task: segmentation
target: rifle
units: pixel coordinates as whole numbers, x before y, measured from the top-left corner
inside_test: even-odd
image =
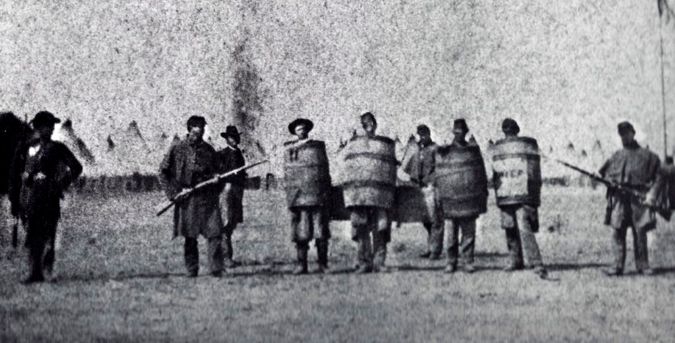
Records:
[[[593,180],[603,184],[610,190],[615,192],[632,198],[638,201],[641,205],[652,209],[660,213],[669,213],[672,211],[668,208],[664,208],[654,204],[649,204],[645,203],[646,195],[636,189],[606,179],[598,175],[571,164],[558,159],[552,159],[562,165],[589,177]]]
[[[159,216],[175,205],[178,202],[183,200],[191,195],[195,192],[208,186],[214,185],[218,183],[225,178],[235,174],[242,171],[249,169],[258,165],[269,162],[267,160],[263,160],[258,162],[253,163],[237,168],[222,174],[217,175],[212,178],[202,182],[198,184],[193,187],[186,190],[173,197],[169,200],[157,206],[157,216]]]

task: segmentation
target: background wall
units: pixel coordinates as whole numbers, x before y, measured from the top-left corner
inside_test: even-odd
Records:
[[[524,134],[538,137],[545,152],[564,157],[596,170],[601,160],[618,147],[615,123],[624,118],[636,122],[640,140],[662,156],[662,132],[659,51],[659,18],[655,1],[612,1],[478,0],[370,1],[193,1],[183,5],[168,1],[60,1],[57,5],[42,1],[5,1],[0,8],[0,106],[21,115],[45,109],[72,120],[74,133],[84,141],[96,157],[95,164],[87,167],[87,173],[125,173],[132,169],[154,172],[164,150],[176,134],[183,135],[186,117],[193,114],[206,115],[213,144],[223,144],[218,134],[231,122],[246,130],[245,147],[250,156],[266,154],[288,138],[286,124],[297,115],[316,121],[315,136],[327,140],[332,151],[358,127],[358,114],[369,109],[378,116],[382,132],[405,141],[419,122],[431,125],[436,141],[449,141],[453,118],[465,116],[478,142],[485,146],[488,140],[500,138],[499,124],[506,115],[519,119]],[[675,55],[675,27],[672,22],[663,30],[669,131],[675,128],[675,83],[673,59]],[[108,137],[127,137],[133,120],[148,148],[125,150],[133,166],[120,167],[119,148],[111,150]],[[116,138],[115,146],[125,145],[124,139]]]

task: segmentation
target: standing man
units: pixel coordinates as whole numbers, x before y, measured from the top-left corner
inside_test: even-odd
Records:
[[[404,168],[404,172],[408,174],[413,182],[419,186],[424,196],[426,207],[425,217],[423,224],[427,232],[427,250],[420,255],[421,258],[428,258],[434,260],[440,259],[443,242],[443,234],[442,219],[437,218],[438,214],[438,207],[436,199],[435,190],[429,178],[434,171],[435,163],[435,154],[438,147],[431,139],[431,135],[429,127],[425,125],[420,125],[417,127],[418,143],[418,149],[410,159]]]
[[[219,168],[217,156],[215,149],[203,140],[204,130],[206,122],[203,116],[191,116],[187,122],[187,137],[172,145],[160,164],[159,173],[160,182],[169,200],[178,197],[174,212],[174,237],[181,235],[185,238],[184,247],[184,259],[188,277],[197,277],[199,269],[198,235],[200,234],[208,240],[208,256],[211,275],[218,278],[222,275],[223,263],[222,240],[223,226],[219,204],[219,194],[222,188],[221,184],[206,187],[187,196],[185,195],[192,187],[217,175]]]
[[[649,267],[648,255],[647,232],[656,227],[656,220],[654,212],[641,204],[639,200],[611,189],[608,189],[607,197],[608,201],[605,223],[613,228],[612,240],[615,259],[613,267],[604,272],[609,276],[619,276],[623,274],[626,254],[626,234],[629,226],[632,230],[637,273],[651,275],[655,272]],[[613,182],[641,193],[646,193],[656,180],[660,165],[660,161],[657,155],[647,149],[641,147],[635,140],[635,130],[630,122],[620,122],[618,126],[618,133],[621,138],[623,148],[612,155],[601,168],[599,173]]]
[[[545,267],[535,235],[539,228],[538,210],[541,185],[541,173],[533,170],[539,171],[539,156],[538,145],[535,139],[527,137],[519,137],[520,128],[517,122],[509,117],[502,122],[502,128],[505,138],[495,143],[494,150],[502,146],[515,145],[516,150],[523,150],[523,153],[516,153],[512,150],[504,152],[500,157],[496,152],[493,157],[493,166],[495,170],[493,180],[495,186],[497,198],[497,204],[501,212],[501,221],[502,227],[505,231],[507,244],[511,261],[504,271],[512,271],[524,269],[523,254],[536,274],[542,278],[546,278],[548,273]],[[504,164],[506,170],[497,170],[501,164],[501,162],[508,162]],[[537,165],[529,165],[535,161]]]
[[[225,268],[234,268],[237,264],[233,258],[232,235],[238,224],[243,222],[243,197],[246,177],[247,175],[244,170],[224,179],[225,184],[221,204],[225,212],[224,242]],[[241,150],[238,146],[241,140],[240,134],[235,126],[229,125],[220,135],[226,140],[227,146],[218,152],[218,158],[220,165],[220,172],[223,173],[245,166],[245,160]]]
[[[397,165],[394,153],[394,141],[388,138],[376,135],[377,121],[372,113],[366,112],[360,116],[361,125],[364,131],[364,136],[357,136],[352,138],[346,147],[347,154],[345,159],[354,161],[349,176],[352,180],[345,185],[345,203],[350,213],[353,239],[358,242],[358,253],[359,265],[355,273],[367,273],[373,271],[387,271],[385,264],[387,249],[387,245],[391,238],[391,221],[389,210],[393,204],[393,198]],[[372,149],[383,149],[378,151]]]
[[[448,264],[445,270],[448,273],[454,273],[457,268],[460,247],[463,261],[464,272],[471,273],[475,272],[474,261],[476,226],[476,220],[478,215],[486,211],[488,191],[486,171],[480,150],[475,141],[468,142],[466,138],[469,128],[464,119],[455,119],[453,127],[454,140],[449,147],[440,148],[441,153],[456,155],[444,157],[439,156],[437,160],[449,161],[448,169],[450,177],[459,177],[463,182],[459,182],[454,178],[449,181],[456,181],[449,188],[457,187],[452,194],[439,194],[442,205],[443,218],[445,218],[448,237]],[[461,245],[459,241],[459,233],[461,229]],[[438,177],[447,177],[442,174]],[[460,157],[454,160],[455,156]]]
[[[309,139],[308,135],[313,127],[313,122],[307,119],[300,118],[291,122],[288,127],[290,133],[296,136],[297,140],[285,143],[285,180],[289,210],[291,214],[292,241],[296,244],[297,258],[297,266],[293,274],[304,274],[308,273],[307,256],[310,242],[314,237],[317,250],[318,264],[317,273],[324,273],[328,271],[328,244],[330,236],[329,225],[329,216],[326,203],[329,199],[329,195],[331,183],[328,160],[325,148],[325,142]]]
[[[45,272],[51,277],[55,260],[55,241],[57,225],[60,218],[60,203],[63,193],[76,178],[82,173],[83,167],[70,150],[62,143],[53,141],[51,137],[54,131],[55,124],[61,121],[48,111],[42,111],[37,113],[31,123],[35,132],[27,145],[19,147],[14,157],[11,169],[10,190],[10,196],[14,206],[21,206],[21,212],[27,225],[26,244],[29,250],[30,275],[23,282],[27,284],[45,281]]]

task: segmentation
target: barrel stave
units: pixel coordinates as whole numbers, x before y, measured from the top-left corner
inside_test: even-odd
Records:
[[[324,143],[320,141],[310,141],[298,146],[291,146],[287,148],[285,156],[284,170],[285,174],[285,187],[288,207],[309,206],[322,206],[324,205],[330,190],[331,182],[329,171],[329,165]]]
[[[448,219],[452,218],[476,216],[487,211],[487,178],[481,152],[477,145],[471,145],[464,147],[454,145],[440,148],[436,155],[435,178],[434,182],[443,212],[444,217]]]
[[[371,206],[389,209],[394,206],[396,174],[395,146],[393,141],[385,136],[370,137],[360,136],[351,140],[346,148],[344,163],[344,179],[341,185],[343,189],[345,206],[349,207],[360,206]]]

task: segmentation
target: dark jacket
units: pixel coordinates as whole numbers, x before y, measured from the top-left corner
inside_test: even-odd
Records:
[[[220,171],[216,151],[212,146],[205,142],[190,143],[186,138],[171,146],[160,165],[159,172],[160,183],[170,199],[183,189],[192,187],[215,176]],[[200,234],[208,238],[215,237],[222,234],[223,226],[219,204],[219,194],[222,189],[221,185],[214,185],[196,192],[185,200],[176,204],[174,214],[174,236],[196,237]]]
[[[408,162],[404,167],[404,172],[408,174],[414,182],[422,186],[423,186],[431,182],[430,177],[433,174],[435,166],[435,153],[438,147],[435,142],[430,142],[427,144],[422,144],[418,143],[417,148],[418,148]]]
[[[240,149],[236,148],[232,148],[228,146],[218,152],[219,167],[220,173],[224,173],[237,168],[241,167],[245,165],[245,160],[243,155]],[[234,184],[244,187],[247,174],[243,171],[224,179],[225,182]]]
[[[602,176],[616,183],[630,187],[644,193],[651,187],[656,180],[660,166],[660,161],[657,155],[649,150],[645,149],[635,143],[614,153],[601,168],[599,172]],[[628,225],[650,229],[654,227],[656,223],[654,213],[635,200],[608,190],[607,198],[608,202],[605,224],[618,228]]]
[[[184,188],[190,188],[201,182],[209,179],[216,175],[219,171],[219,165],[216,153],[214,148],[203,140],[195,144],[190,144],[187,139],[183,139],[170,147],[169,151],[164,157],[160,165],[159,176],[160,183],[165,191],[168,197],[173,197]]]
[[[83,167],[70,150],[62,143],[49,140],[45,142],[41,142],[39,151],[33,156],[29,156],[29,144],[25,144],[18,147],[11,165],[9,189],[10,197],[13,206],[19,206],[24,216],[50,216],[54,219],[58,219],[60,215],[60,200],[63,196],[63,193],[69,186],[83,171]],[[45,174],[45,178],[41,180],[35,178],[40,173]]]

